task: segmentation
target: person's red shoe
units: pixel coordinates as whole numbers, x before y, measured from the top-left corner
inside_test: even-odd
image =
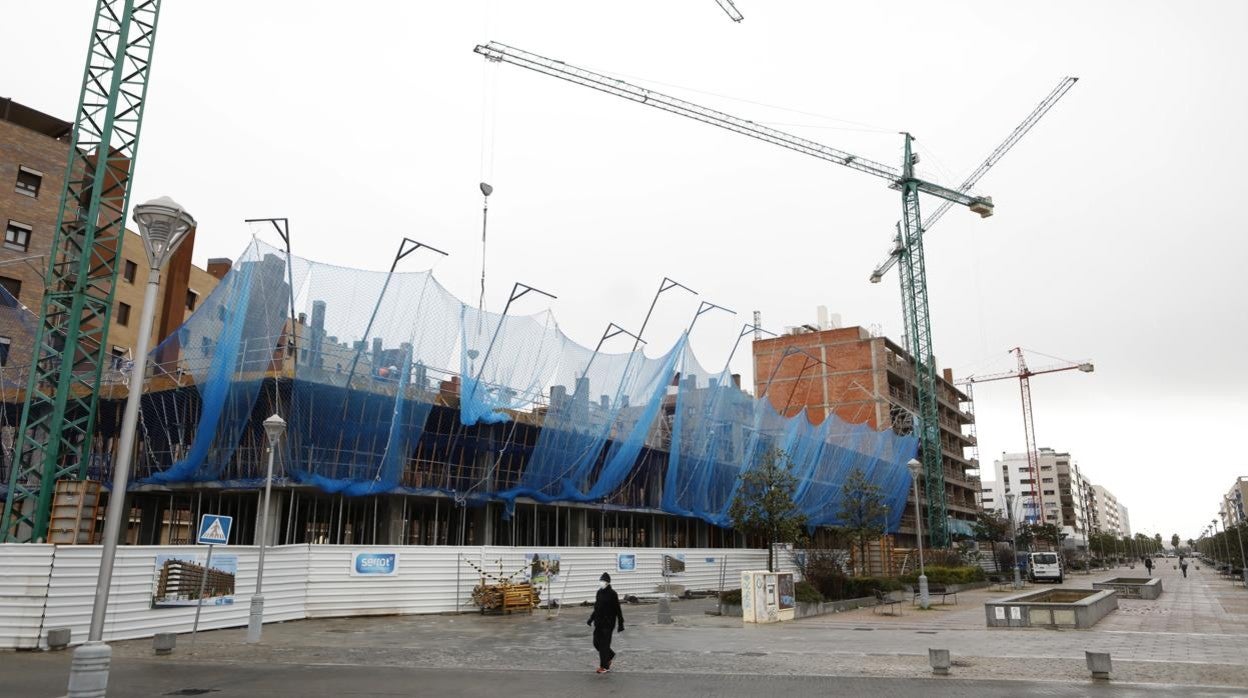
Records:
[[[596,668],[596,673],[601,674],[607,673],[608,669],[601,667]]]

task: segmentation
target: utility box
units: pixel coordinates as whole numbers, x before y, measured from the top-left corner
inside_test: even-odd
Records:
[[[794,580],[792,573],[777,573],[764,570],[743,571],[741,579],[742,609],[744,623],[770,623],[793,620],[795,616]]]

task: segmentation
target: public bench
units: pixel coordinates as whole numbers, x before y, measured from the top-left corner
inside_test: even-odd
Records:
[[[942,605],[944,604],[947,597],[952,596],[956,605],[957,603],[957,592],[949,590],[947,586],[943,584],[928,584],[928,593],[929,599],[940,596]],[[920,597],[920,591],[917,585],[913,589],[912,604],[917,604]]]
[[[892,615],[899,613],[899,601],[893,598],[887,593],[879,589],[874,589],[873,592],[875,599],[875,603],[872,607],[874,613],[883,608],[889,608],[889,614]]]

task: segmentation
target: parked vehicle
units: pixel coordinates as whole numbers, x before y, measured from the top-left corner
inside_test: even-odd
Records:
[[[1059,584],[1064,581],[1064,568],[1059,554],[1052,552],[1034,552],[1029,555],[1029,577],[1032,582],[1043,580],[1051,580]]]

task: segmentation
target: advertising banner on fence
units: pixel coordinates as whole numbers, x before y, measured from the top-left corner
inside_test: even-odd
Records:
[[[619,553],[617,556],[617,571],[622,572],[630,572],[636,570],[636,554],[632,553]]]
[[[376,552],[370,551],[368,552],[356,552],[352,555],[350,571],[351,576],[377,577],[396,576],[398,567],[398,552]]]
[[[234,604],[235,584],[238,562],[236,554],[213,554],[210,567],[205,567],[207,554],[178,553],[174,554],[162,554],[155,556],[155,589],[152,600],[152,608],[197,606],[201,587],[205,606]]]
[[[526,560],[528,564],[529,578],[531,585],[552,585],[559,580],[560,572],[560,555],[548,553],[526,553]]]

